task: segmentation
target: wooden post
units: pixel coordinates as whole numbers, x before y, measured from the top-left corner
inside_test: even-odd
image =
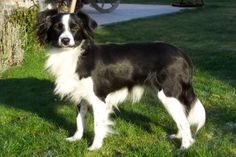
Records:
[[[77,0],[72,0],[69,12],[72,13],[74,13]]]

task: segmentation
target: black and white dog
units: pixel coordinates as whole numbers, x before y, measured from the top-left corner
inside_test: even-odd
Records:
[[[109,116],[112,112],[112,108],[130,98],[134,102],[138,102],[142,96],[144,91],[144,86],[150,87],[155,94],[160,100],[177,125],[178,129],[178,133],[170,136],[173,138],[178,138],[182,140],[181,149],[188,149],[194,142],[191,133],[190,126],[196,125],[196,132],[205,124],[205,109],[195,94],[192,85],[192,64],[190,59],[185,55],[183,51],[173,46],[163,42],[145,43],[112,44],[96,45],[94,41],[94,30],[97,26],[96,22],[87,15],[81,12],[72,14],[64,13],[60,13],[55,9],[43,11],[39,15],[39,23],[37,33],[39,39],[41,43],[49,45],[50,48],[46,66],[51,73],[55,76],[55,93],[63,97],[69,97],[75,104],[79,106],[79,112],[77,118],[77,129],[75,133],[72,137],[67,138],[68,141],[74,141],[82,138],[85,126],[85,117],[89,106],[92,106],[94,117],[94,126],[95,136],[92,144],[88,150],[93,150],[98,149],[102,146],[104,138],[112,131],[109,126],[113,123],[109,120]]]

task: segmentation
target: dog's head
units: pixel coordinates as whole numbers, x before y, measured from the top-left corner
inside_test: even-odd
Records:
[[[85,40],[93,41],[94,37],[94,31],[97,26],[97,24],[94,20],[84,13],[83,12],[71,13],[73,14],[65,13],[59,13],[57,9],[53,9],[51,10],[47,10],[40,13],[39,12],[38,19],[38,25],[37,34],[39,41],[43,44],[48,44],[53,47],[62,48],[75,47],[79,46],[82,41]]]

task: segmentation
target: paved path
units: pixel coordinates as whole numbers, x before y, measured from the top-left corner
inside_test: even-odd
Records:
[[[108,24],[120,22],[127,21],[134,19],[144,18],[147,17],[160,15],[174,13],[180,11],[182,8],[170,6],[171,5],[149,5],[131,4],[120,4],[116,10],[111,13],[106,14],[102,14],[97,11],[93,8],[88,5],[85,5],[83,9],[85,11],[84,12],[88,13],[91,17],[95,19],[99,25],[106,25]]]

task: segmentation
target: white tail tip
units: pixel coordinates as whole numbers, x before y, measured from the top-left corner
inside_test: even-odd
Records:
[[[195,134],[204,126],[206,118],[206,115],[205,110],[202,104],[198,98],[197,100],[191,109],[188,116],[188,120],[190,125],[194,125],[196,126],[196,130]]]

